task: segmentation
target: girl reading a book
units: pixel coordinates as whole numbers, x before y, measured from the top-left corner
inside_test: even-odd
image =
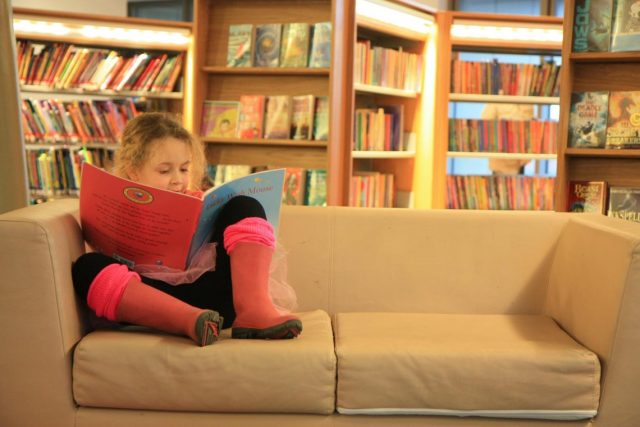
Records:
[[[270,267],[275,245],[275,235],[261,204],[249,196],[236,196],[226,203],[216,222],[212,239],[215,249],[210,257],[200,255],[182,275],[135,271],[113,258],[97,252],[89,252],[79,257],[73,265],[72,273],[75,290],[97,316],[116,322],[132,324],[154,328],[165,332],[187,336],[201,346],[212,344],[217,339],[222,328],[232,327],[232,338],[280,339],[297,337],[303,329],[299,319],[275,307],[269,292]],[[149,186],[199,196],[203,193],[192,186],[201,182],[204,166],[202,145],[179,124],[161,113],[144,113],[127,123],[116,156],[115,168],[117,175]]]

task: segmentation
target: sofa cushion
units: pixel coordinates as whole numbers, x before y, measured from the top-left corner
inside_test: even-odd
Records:
[[[123,331],[105,330],[92,332],[81,340],[74,353],[73,376],[73,391],[76,402],[82,406],[136,409],[224,412],[269,412],[331,414],[335,409],[335,376],[336,364],[330,318],[325,312],[320,310],[300,314],[304,330],[298,338],[290,340],[242,340],[229,338],[229,330],[225,330],[221,339],[211,346],[197,347],[190,339],[146,330]]]
[[[342,313],[335,316],[336,351],[338,359],[337,411],[344,414],[419,414],[564,419],[590,418],[596,414],[599,398],[600,365],[596,355],[575,342],[550,317],[533,315],[468,315],[380,313]]]

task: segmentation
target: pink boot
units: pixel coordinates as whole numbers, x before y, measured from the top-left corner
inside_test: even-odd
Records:
[[[212,344],[218,338],[223,319],[214,311],[197,308],[141,282],[139,274],[129,271],[125,265],[112,264],[102,270],[90,285],[87,301],[90,307],[95,311],[97,315],[113,321],[128,323],[152,328],[174,334],[187,336],[201,346]]]
[[[283,339],[298,337],[302,330],[302,323],[296,316],[280,313],[273,304],[268,291],[269,272],[273,251],[274,242],[273,229],[267,221],[261,218],[248,218],[228,227],[225,231],[224,240],[225,248],[229,254],[231,262],[231,272],[234,306],[236,313],[236,318],[232,326],[232,338]]]

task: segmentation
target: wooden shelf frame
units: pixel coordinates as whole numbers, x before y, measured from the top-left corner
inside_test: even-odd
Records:
[[[560,31],[564,28],[562,18],[459,12],[450,11],[438,13],[437,17],[438,35],[437,84],[436,91],[435,130],[433,154],[433,166],[431,170],[433,186],[431,204],[432,208],[445,208],[447,193],[447,160],[453,155],[448,151],[449,125],[449,102],[516,103],[520,104],[561,105],[561,98],[554,97],[477,95],[450,93],[451,81],[451,61],[455,51],[474,51],[498,53],[512,53],[547,56],[559,56],[563,50],[560,42],[525,42],[510,40],[504,41],[463,38],[452,34],[452,28],[454,24],[462,23],[472,25],[495,27],[505,26],[538,28]],[[537,160],[548,160],[557,156],[535,155],[542,157]],[[478,157],[478,153],[469,153],[467,157]],[[495,157],[485,155],[491,153],[480,153],[482,157]],[[505,153],[511,158],[517,154]]]
[[[555,203],[556,211],[567,211],[568,183],[575,180],[606,181],[609,186],[631,186],[640,187],[640,150],[584,149],[568,147],[568,130],[572,92],[597,91],[640,90],[640,80],[637,75],[640,68],[640,52],[591,52],[577,53],[572,50],[575,0],[565,0],[564,29],[565,38],[563,43],[562,56],[563,67],[561,73],[560,115],[558,149],[558,160]]]
[[[329,68],[290,68],[268,67],[237,67],[215,66],[203,66],[202,71],[209,74],[226,75],[270,75],[293,76],[329,76],[330,70]]]

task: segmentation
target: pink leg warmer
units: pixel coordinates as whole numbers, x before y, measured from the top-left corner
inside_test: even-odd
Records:
[[[116,321],[116,310],[121,300],[128,282],[133,278],[140,280],[140,276],[136,273],[128,270],[125,265],[117,264],[111,264],[103,269],[94,279],[91,284],[89,290],[87,300],[88,305],[98,316],[106,318],[111,321]]]
[[[273,249],[275,246],[275,241],[274,230],[271,224],[265,219],[257,217],[250,217],[242,220],[226,228],[224,234],[224,246],[227,253],[231,253],[238,243],[242,242],[247,243],[258,243]]]

